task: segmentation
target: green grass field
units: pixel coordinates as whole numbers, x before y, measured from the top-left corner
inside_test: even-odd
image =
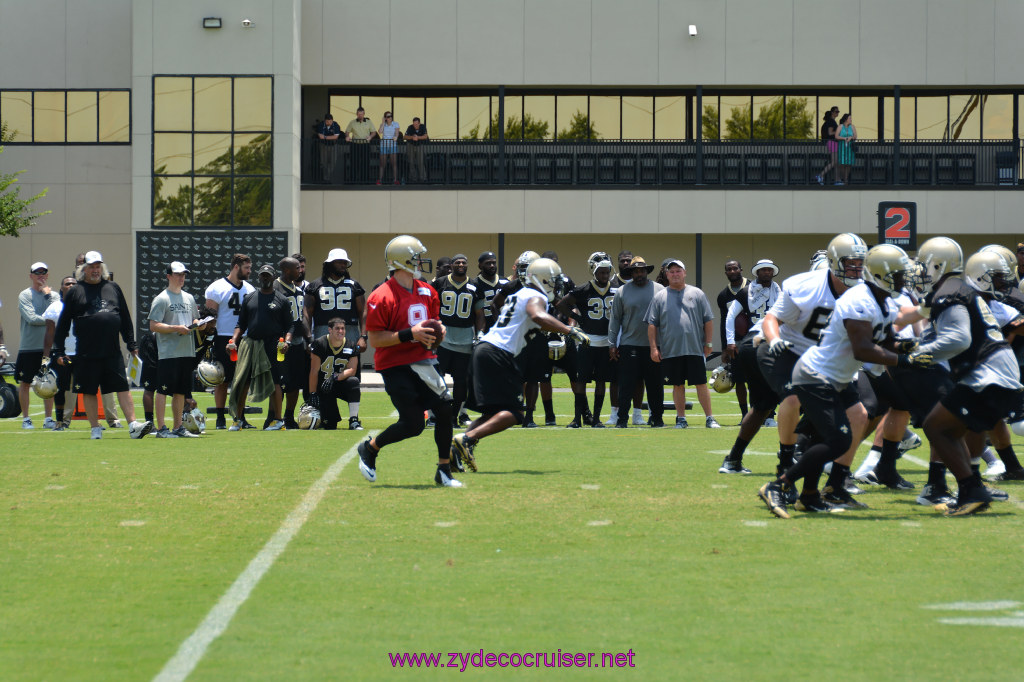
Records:
[[[282,433],[212,431],[199,440],[129,440],[126,431],[107,431],[103,440],[89,441],[87,423],[77,420],[69,433],[21,432],[19,419],[0,422],[0,493],[4,516],[0,557],[0,677],[4,680],[147,680],[156,677],[332,465],[346,463],[290,541],[228,618],[191,673],[189,680],[261,680],[394,679],[416,673],[394,669],[388,653],[448,652],[584,652],[633,653],[633,668],[489,667],[435,671],[430,676],[518,679],[770,680],[809,677],[848,680],[1020,680],[1024,591],[1019,581],[1024,533],[1021,487],[1004,483],[1014,500],[976,517],[950,520],[914,503],[915,495],[874,489],[862,496],[870,510],[775,520],[755,496],[774,469],[775,432],[763,430],[746,460],[754,476],[724,476],[715,472],[737,432],[738,409],[731,395],[714,397],[723,430],[514,428],[478,446],[480,473],[462,475],[466,489],[434,487],[432,433],[387,449],[378,460],[378,483],[364,482],[350,456],[360,434],[349,431]],[[368,431],[386,427],[392,407],[382,392],[366,392],[361,413]],[[901,472],[920,487],[925,479],[926,446],[901,461]],[[556,406],[562,426],[571,418],[571,395],[557,393]],[[942,622],[958,618],[981,619],[972,625]]]

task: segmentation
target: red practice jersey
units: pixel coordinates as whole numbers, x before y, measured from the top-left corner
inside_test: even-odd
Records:
[[[415,280],[411,293],[400,285],[393,277],[372,292],[367,299],[367,311],[366,330],[371,331],[399,331],[413,326],[428,319],[438,319],[440,310],[438,294],[426,281]],[[375,349],[374,364],[377,371],[435,358],[435,354],[416,340],[388,347]]]

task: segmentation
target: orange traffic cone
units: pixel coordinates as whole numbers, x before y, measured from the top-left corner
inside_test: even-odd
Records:
[[[82,394],[78,394],[76,407],[72,419],[81,420],[87,419],[87,415],[85,410],[83,396]],[[97,395],[97,399],[98,419],[101,420],[105,419],[105,414],[103,406],[102,396],[98,390]]]

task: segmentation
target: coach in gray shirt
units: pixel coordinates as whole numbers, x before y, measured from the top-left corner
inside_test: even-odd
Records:
[[[618,360],[618,397],[620,409],[616,424],[616,428],[627,428],[629,412],[628,407],[631,403],[637,381],[642,378],[646,387],[652,427],[663,427],[663,389],[660,368],[651,358],[648,350],[646,312],[653,297],[665,287],[648,279],[653,267],[638,256],[632,259],[629,266],[630,280],[616,290],[612,305],[609,326],[609,352],[612,360]]]
[[[708,298],[700,288],[685,285],[686,270],[682,260],[672,260],[666,265],[665,272],[670,285],[655,294],[646,313],[648,346],[651,360],[660,364],[665,383],[673,385],[673,400],[677,410],[676,428],[686,428],[685,407],[685,383],[696,387],[699,401],[706,414],[706,428],[721,428],[711,413],[710,397],[707,385],[705,357],[711,352],[714,318]]]

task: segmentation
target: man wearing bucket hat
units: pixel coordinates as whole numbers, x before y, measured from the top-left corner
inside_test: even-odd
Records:
[[[654,267],[639,256],[634,256],[630,262],[628,272],[630,279],[618,289],[613,300],[608,334],[610,359],[619,361],[618,385],[620,410],[616,424],[616,428],[628,428],[628,408],[632,400],[634,386],[641,377],[646,387],[652,427],[663,427],[663,387],[660,367],[651,358],[645,314],[655,294],[665,288],[648,278]]]

